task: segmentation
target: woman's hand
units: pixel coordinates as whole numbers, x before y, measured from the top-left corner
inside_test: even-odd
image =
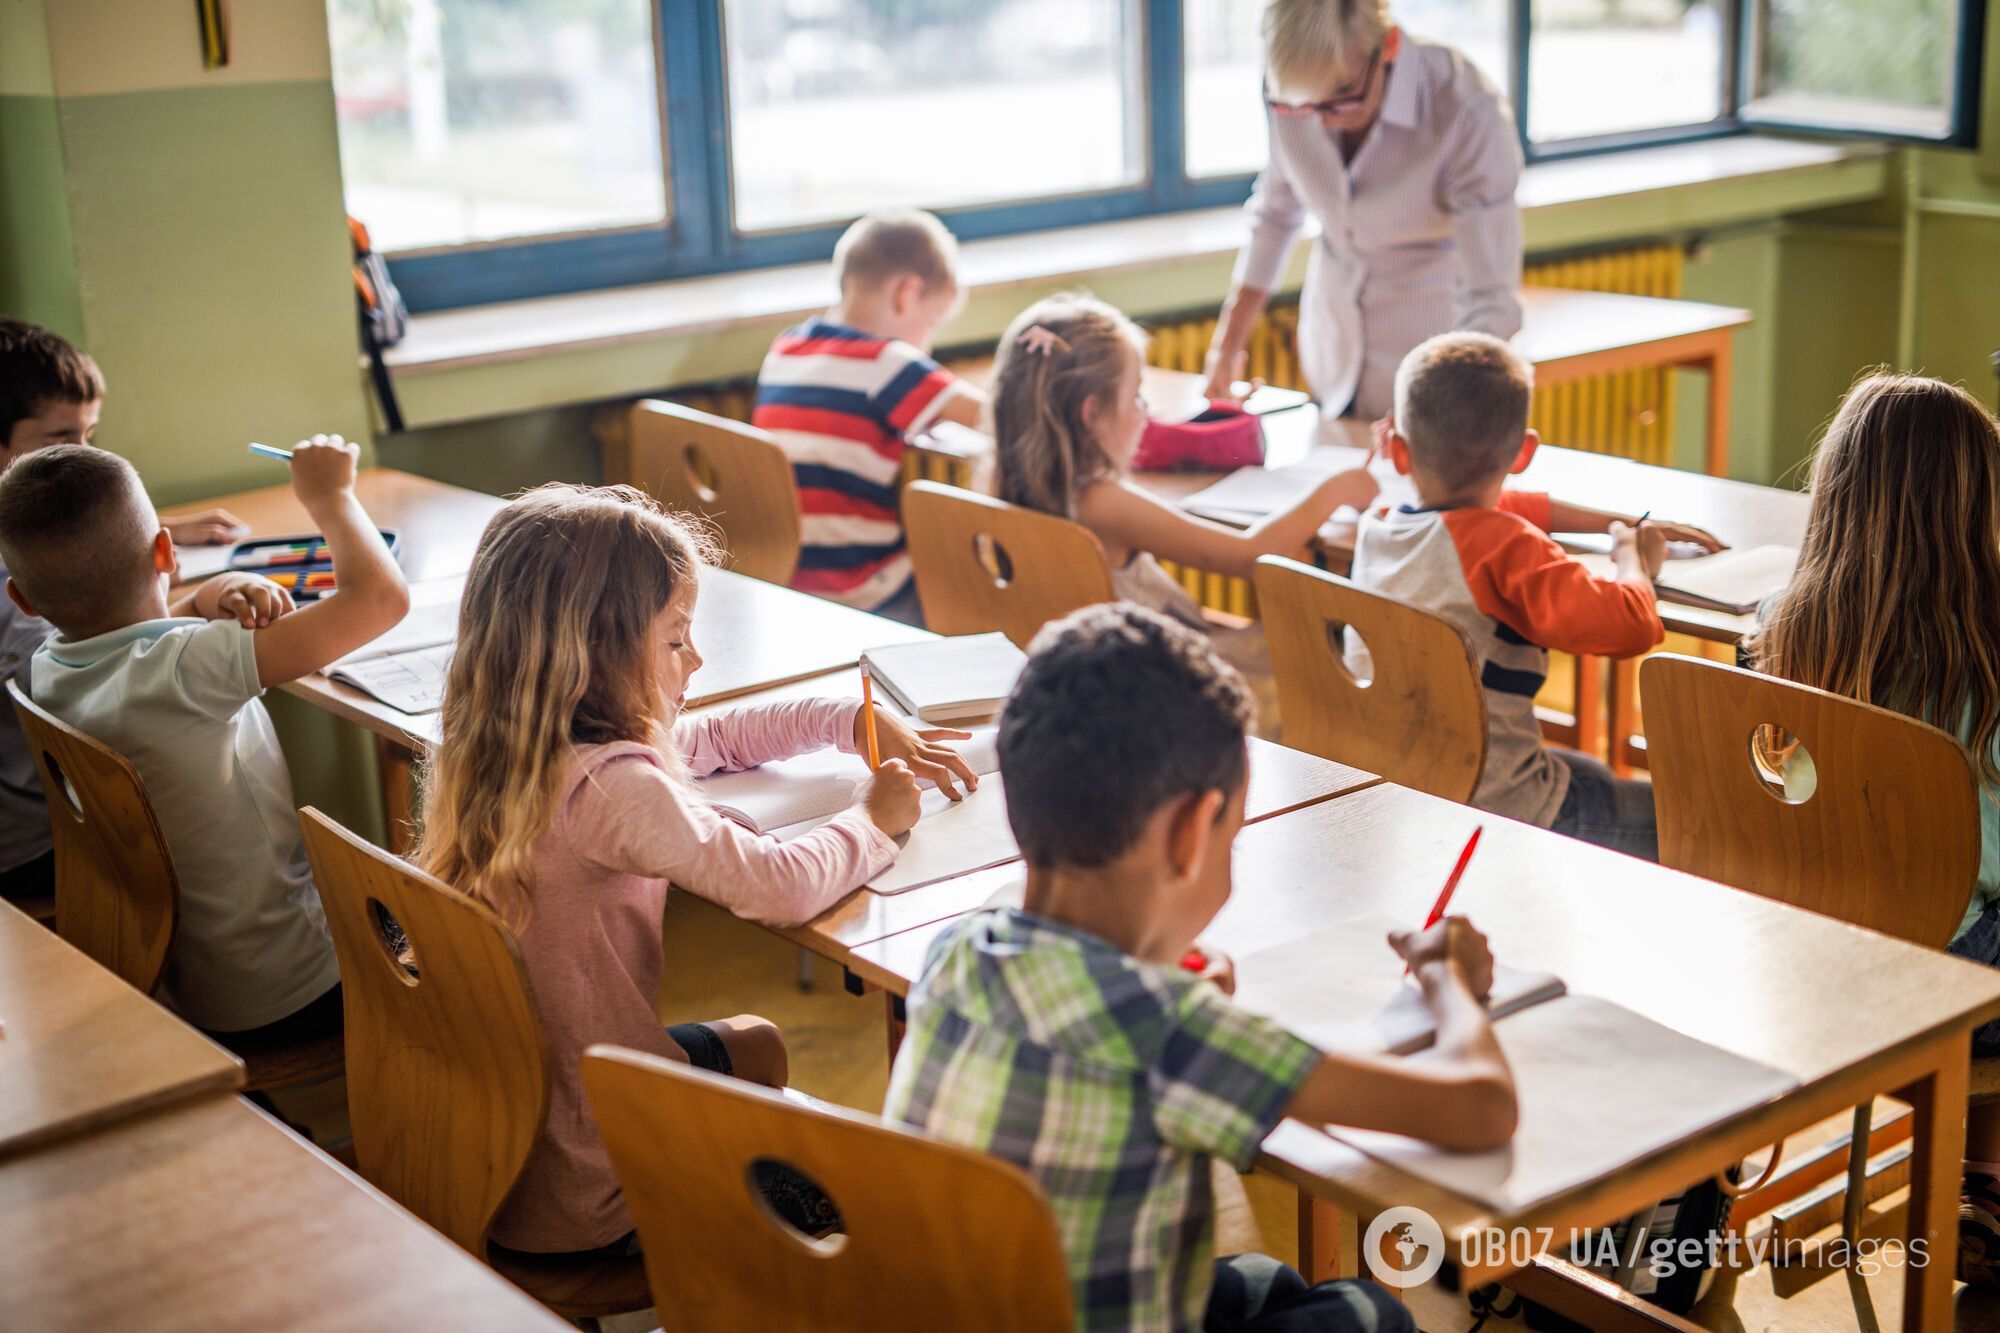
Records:
[[[970,739],[971,732],[951,729],[916,730],[900,718],[877,707],[875,712],[880,760],[902,760],[919,782],[931,781],[954,802],[963,799],[954,779],[962,781],[966,792],[977,790],[979,777],[958,753],[940,742]],[[866,754],[867,709],[856,711],[854,740],[857,752]]]

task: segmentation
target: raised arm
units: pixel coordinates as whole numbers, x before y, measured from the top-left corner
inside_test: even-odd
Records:
[[[337,591],[256,631],[255,646],[260,682],[268,688],[320,669],[389,631],[408,613],[409,597],[403,574],[354,493],[358,449],[336,437],[317,436],[296,446],[291,465],[292,489],[326,539],[332,555]]]
[[[1244,530],[1204,520],[1123,480],[1101,483],[1088,489],[1078,500],[1078,517],[1107,544],[1149,552],[1159,558],[1227,575],[1250,578],[1257,558],[1268,553],[1304,559],[1314,535],[1332,512],[1346,503],[1361,508],[1374,498],[1378,485],[1366,470],[1357,469],[1330,476],[1306,492],[1291,506]]]

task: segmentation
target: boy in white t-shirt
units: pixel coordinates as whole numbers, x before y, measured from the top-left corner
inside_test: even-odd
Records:
[[[126,757],[143,778],[176,865],[182,899],[161,995],[195,1025],[228,1036],[301,1038],[340,1028],[338,977],[331,943],[303,849],[284,758],[259,697],[265,689],[315,671],[395,626],[409,608],[404,577],[353,492],[357,450],[335,436],[299,444],[291,465],[293,490],[331,547],[339,593],[295,611],[284,591],[268,581],[203,584],[191,601],[192,617],[172,615],[165,595],[177,571],[173,546],[132,467],[113,454],[84,445],[61,445],[31,453],[0,474],[0,554],[10,572],[8,595],[24,614],[44,616],[58,631],[29,665],[30,694],[42,707]]]

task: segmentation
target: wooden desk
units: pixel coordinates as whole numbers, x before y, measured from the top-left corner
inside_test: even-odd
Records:
[[[245,1071],[239,1060],[9,904],[0,899],[0,1108],[0,1159],[168,1104],[242,1086]]]
[[[239,1097],[214,1094],[0,1163],[0,1324],[41,1333],[142,1327],[157,1333],[242,1328],[333,1331],[432,1325],[499,1330],[567,1328],[536,1302]]]
[[[1535,366],[1537,388],[1550,387],[1602,374],[1652,368],[1689,368],[1709,376],[1704,467],[1711,476],[1726,475],[1734,331],[1753,320],[1749,310],[1679,300],[1531,286],[1522,289],[1523,326],[1512,343]]]
[[[1572,991],[1613,1001],[1692,1037],[1795,1075],[1795,1092],[1516,1216],[1500,1217],[1347,1147],[1314,1128],[1288,1122],[1268,1140],[1260,1163],[1320,1201],[1366,1214],[1407,1203],[1432,1213],[1451,1242],[1490,1226],[1588,1228],[1618,1219],[1779,1139],[1883,1092],[1912,1101],[1917,1116],[1910,1235],[1926,1238],[1938,1261],[1912,1272],[1905,1295],[1905,1328],[1948,1328],[1970,1027],[2000,1013],[2000,973],[1386,783],[1246,828],[1235,847],[1236,893],[1203,937],[1231,952],[1247,977],[1258,952],[1360,914],[1421,921],[1439,879],[1475,823],[1485,823],[1485,837],[1457,904],[1488,933],[1501,960],[1564,977]],[[856,963],[882,984],[908,985],[940,923],[858,947]],[[1293,993],[1265,999],[1280,1022],[1336,1018],[1308,979]],[[1300,1235],[1303,1260],[1328,1253],[1324,1232],[1316,1249],[1309,1226]],[[1499,1278],[1505,1270],[1474,1265],[1463,1276],[1468,1286]]]

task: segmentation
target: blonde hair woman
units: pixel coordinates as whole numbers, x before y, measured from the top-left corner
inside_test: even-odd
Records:
[[[1300,365],[1324,412],[1379,418],[1391,410],[1395,370],[1407,353],[1430,336],[1457,330],[1511,337],[1520,327],[1521,230],[1514,195],[1523,160],[1506,99],[1455,49],[1410,37],[1392,24],[1384,0],[1272,0],[1263,16],[1270,157],[1246,208],[1252,226],[1207,358],[1210,394],[1222,397],[1245,371],[1245,351],[1308,215],[1318,218],[1319,233],[1301,302]]]

